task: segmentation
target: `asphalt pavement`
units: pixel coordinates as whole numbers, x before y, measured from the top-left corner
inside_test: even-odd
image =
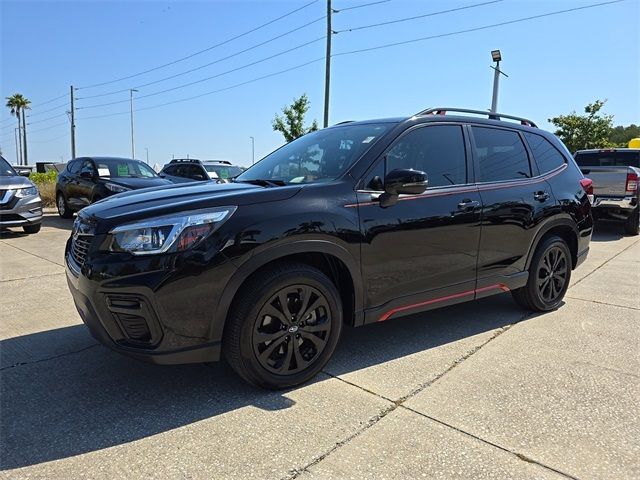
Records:
[[[587,261],[575,271],[564,304],[556,311],[541,315],[524,312],[506,294],[357,329],[346,328],[334,358],[312,383],[283,392],[263,391],[246,385],[222,362],[211,365],[157,366],[137,362],[97,345],[80,320],[66,287],[62,253],[72,223],[47,214],[41,233],[28,236],[17,232],[0,234],[0,478],[43,478],[335,479],[534,478],[640,478],[640,330],[640,238],[624,236],[619,224],[598,225]]]

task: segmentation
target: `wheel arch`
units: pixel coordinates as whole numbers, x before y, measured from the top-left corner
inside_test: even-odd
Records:
[[[569,217],[559,217],[548,221],[540,227],[530,247],[527,255],[526,268],[528,270],[530,266],[533,256],[538,246],[542,239],[549,235],[557,235],[563,239],[567,244],[571,253],[572,269],[575,269],[578,257],[578,240],[579,232],[574,220]]]
[[[363,292],[362,281],[358,264],[351,254],[344,248],[330,241],[314,240],[303,240],[273,247],[254,255],[242,264],[228,282],[220,298],[215,314],[210,338],[215,341],[222,338],[229,311],[237,295],[252,276],[276,263],[287,261],[306,264],[322,271],[333,281],[341,296],[343,307],[343,317],[345,322],[351,325],[362,325],[363,309]]]

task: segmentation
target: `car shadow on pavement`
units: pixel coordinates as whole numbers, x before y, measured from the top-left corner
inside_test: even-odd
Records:
[[[63,219],[57,215],[45,214],[42,221],[42,228],[53,228],[62,230],[71,231],[74,219]],[[0,239],[4,239],[24,237],[30,235],[23,232],[21,227],[13,227],[10,229],[0,230]],[[35,236],[40,234],[31,234]]]
[[[619,222],[603,221],[601,220],[594,223],[594,232],[592,236],[592,241],[597,242],[617,241],[625,236],[623,224]]]
[[[289,408],[296,403],[283,392],[266,391],[251,387],[239,379],[223,361],[211,365],[157,366],[132,360],[95,343],[82,324],[8,339],[0,342],[0,350],[14,358],[4,360],[0,380],[0,470],[12,469],[64,458],[124,444],[249,406],[269,411]],[[347,328],[327,371],[334,375],[350,372],[416,353],[518,322],[527,316],[506,294],[474,302],[356,329]],[[21,358],[20,351],[42,352],[40,357]],[[321,373],[313,382],[325,382],[329,376]]]

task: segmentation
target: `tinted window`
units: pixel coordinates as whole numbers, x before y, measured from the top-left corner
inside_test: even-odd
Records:
[[[506,130],[480,127],[472,127],[474,139],[474,148],[479,164],[478,181],[485,182],[519,179],[531,177],[531,171],[527,153],[518,133]]]
[[[153,169],[147,165],[137,160],[121,159],[112,159],[96,159],[99,177],[131,177],[140,178],[155,177],[157,175]]]
[[[466,157],[462,129],[459,125],[442,125],[418,128],[403,136],[391,149],[386,156],[387,160],[386,172],[396,169],[406,169],[410,168],[426,172],[428,177],[428,187],[435,187],[466,183]]]
[[[211,164],[205,164],[203,165],[211,178],[218,178],[225,179],[233,178],[237,176],[242,173],[242,168],[235,166],[226,166]]]
[[[329,128],[304,135],[270,154],[237,177],[237,181],[248,181],[262,179],[282,181],[286,183],[308,183],[327,182],[338,178],[380,138],[389,127],[384,124],[362,124],[348,125]]]
[[[14,176],[17,174],[16,173],[6,160],[2,157],[0,157],[0,176]]]
[[[82,165],[82,160],[76,159],[78,160],[73,160],[68,163],[67,166],[68,171],[75,174],[79,173],[81,165]]]
[[[80,173],[88,173],[92,175],[95,175],[95,169],[91,160],[85,160],[82,164],[81,168]]]
[[[555,147],[545,138],[540,135],[529,133],[524,133],[525,137],[530,147],[541,174],[551,171],[565,163],[565,159]]]
[[[176,167],[175,165],[171,165],[164,168],[163,167],[163,172],[168,175],[175,175]]]
[[[628,152],[601,152],[577,153],[575,157],[576,163],[580,166],[632,166],[640,169],[640,152],[626,151]]]
[[[195,179],[206,179],[207,177],[201,166],[195,165],[187,165],[186,168],[186,174],[188,178]]]

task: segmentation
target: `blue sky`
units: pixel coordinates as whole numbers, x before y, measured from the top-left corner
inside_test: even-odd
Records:
[[[488,109],[491,100],[492,76],[490,50],[500,48],[503,56],[502,69],[510,76],[501,80],[499,111],[530,117],[548,129],[547,118],[581,108],[595,99],[607,99],[606,112],[614,114],[616,124],[640,123],[640,0],[627,1],[483,30],[332,58],[331,122],[412,114],[429,106],[441,105]],[[69,85],[81,87],[136,74],[217,44],[304,5],[312,1],[84,1],[80,2],[4,0],[0,3],[1,80],[0,89],[3,98],[18,91],[33,101],[28,124],[30,162],[67,160],[71,152],[64,103],[68,97],[41,106],[37,105],[69,92]],[[150,163],[166,163],[173,155],[206,158],[225,158],[244,165],[251,164],[251,136],[255,137],[257,160],[284,142],[270,126],[275,113],[295,97],[307,92],[312,104],[308,119],[322,120],[324,77],[324,60],[302,68],[193,100],[136,112],[136,157],[144,159],[148,147]],[[84,97],[131,88],[210,63],[313,21],[326,13],[326,0],[320,0],[294,14],[229,43],[170,66],[120,82],[77,90],[77,155],[131,155],[129,114],[89,119],[89,117],[129,111],[128,91],[90,99]],[[222,89],[323,57],[326,24],[322,20],[272,42],[188,74],[138,89],[138,97],[224,73],[216,78],[135,101],[139,109]],[[333,54],[468,29],[596,3],[604,0],[508,0],[390,25],[333,35]],[[490,0],[395,0],[334,14],[334,31],[483,3]],[[14,125],[5,107],[0,115],[0,145],[6,158],[15,161]],[[231,73],[226,72],[308,42],[307,46]],[[375,0],[333,0],[334,10],[369,3]],[[124,101],[110,106],[86,108],[99,103]]]

